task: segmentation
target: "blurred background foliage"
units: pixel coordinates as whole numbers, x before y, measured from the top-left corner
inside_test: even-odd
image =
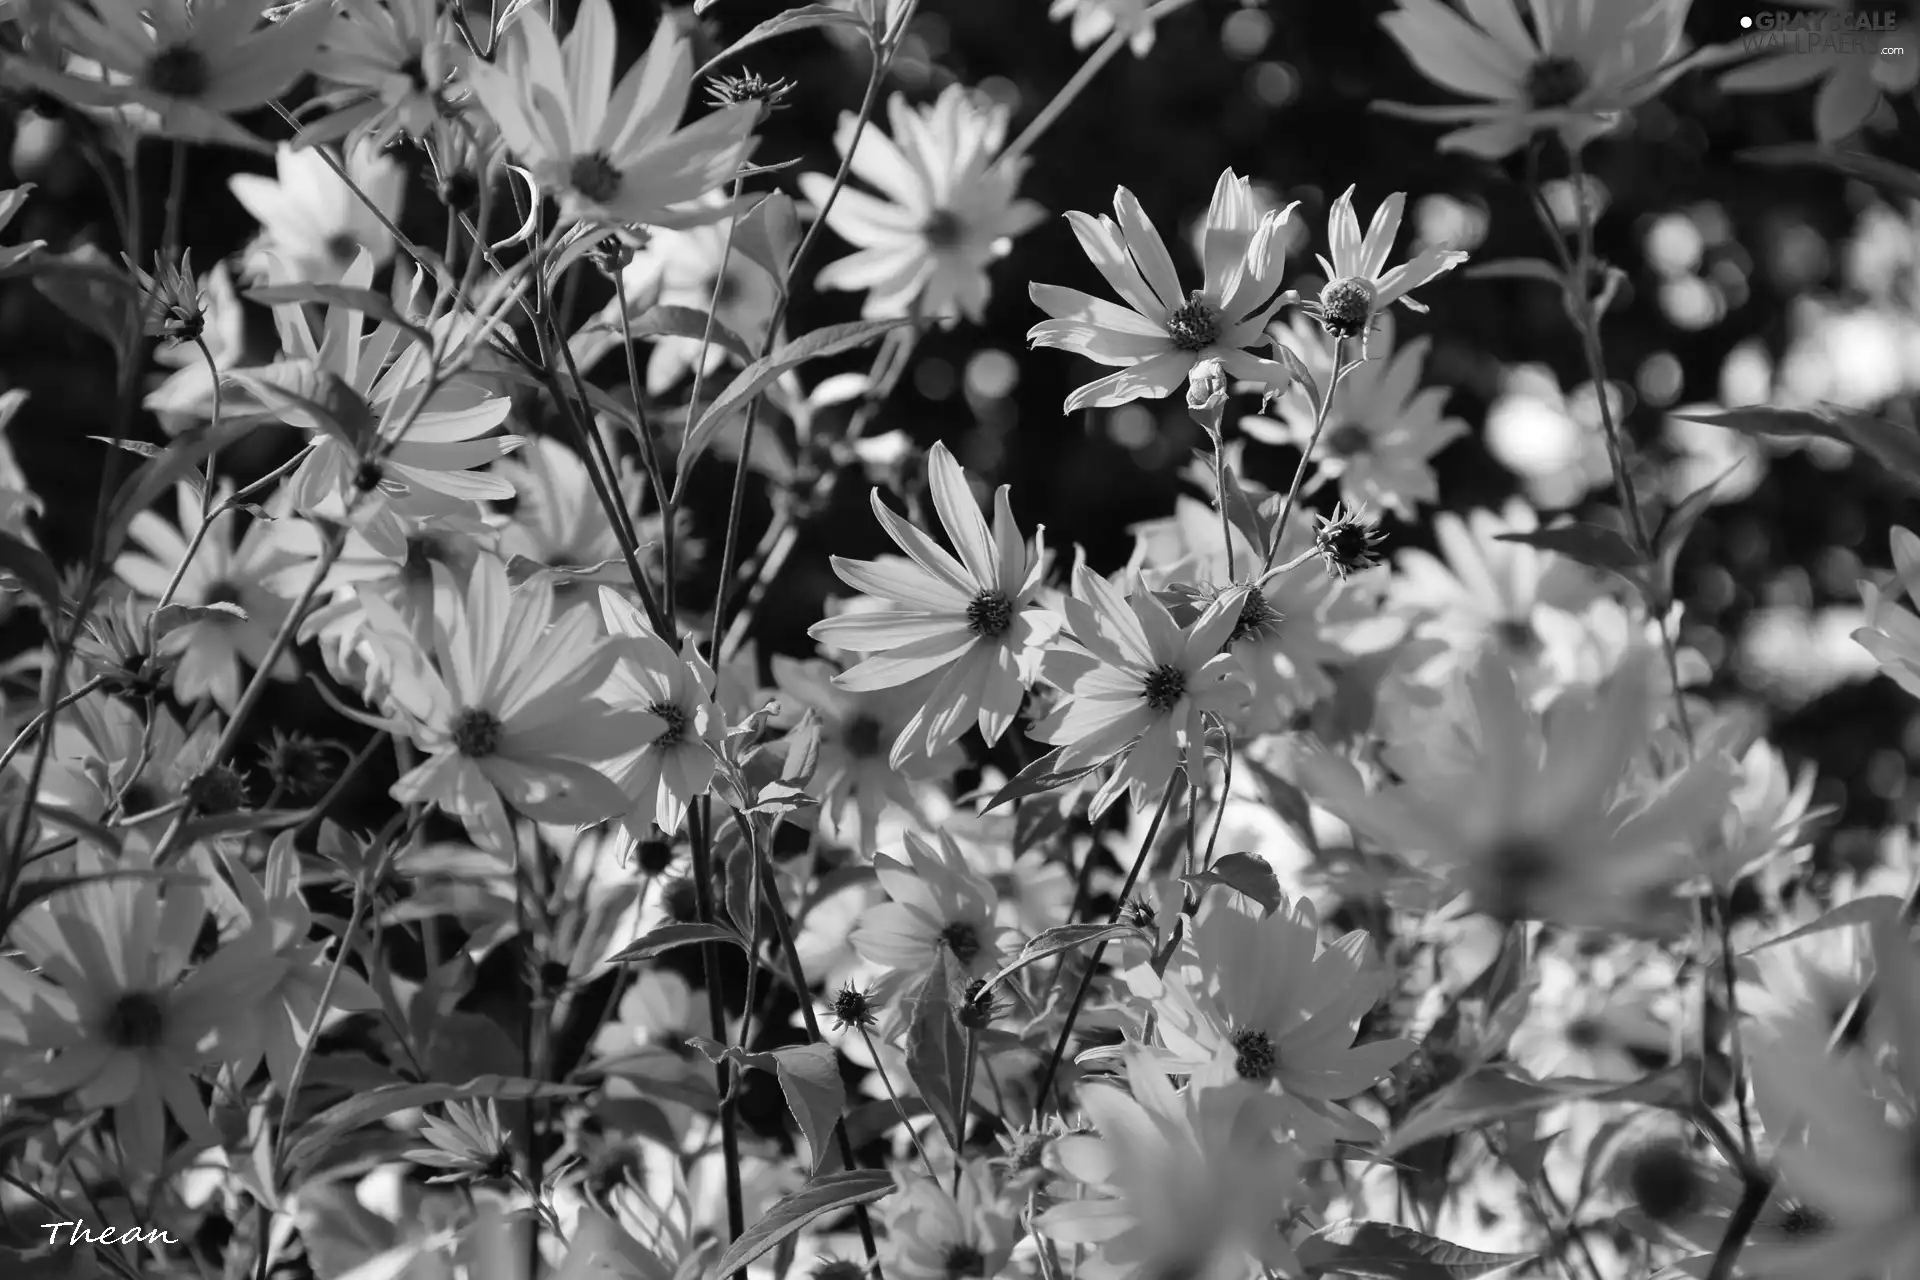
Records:
[[[1818,764],[1821,803],[1840,806],[1818,865],[1870,860],[1877,831],[1913,814],[1920,717],[1853,645],[1859,578],[1888,564],[1887,529],[1903,517],[1890,483],[1840,449],[1770,451],[1670,416],[1685,405],[1828,399],[1910,422],[1920,367],[1920,212],[1828,172],[1761,167],[1740,158],[1745,149],[1812,139],[1812,91],[1731,98],[1696,71],[1587,153],[1600,200],[1599,252],[1627,275],[1604,325],[1611,388],[1639,451],[1643,490],[1675,498],[1739,463],[1682,556],[1677,586],[1687,608],[1685,639],[1710,661],[1715,699],[1749,705],[1792,761]],[[1299,201],[1289,283],[1311,296],[1329,203],[1350,183],[1364,211],[1395,190],[1409,192],[1407,238],[1468,248],[1479,262],[1549,253],[1511,170],[1435,150],[1436,129],[1372,114],[1373,100],[1439,101],[1377,24],[1386,0],[1201,0],[1164,22],[1149,57],[1119,56],[1040,144],[1023,193],[1056,214],[1107,209],[1117,184],[1131,187],[1191,269],[1190,233],[1223,166],[1251,176],[1275,203]],[[1062,219],[1053,216],[1018,242],[997,269],[986,324],[929,333],[871,435],[901,430],[922,446],[942,439],[989,484],[1013,483],[1017,515],[1108,570],[1126,559],[1132,523],[1169,512],[1200,435],[1177,400],[1063,417],[1060,404],[1090,367],[1060,352],[1026,353],[1031,279],[1102,290]],[[1472,429],[1437,459],[1446,509],[1497,506],[1517,492],[1549,513],[1612,500],[1590,387],[1555,290],[1534,280],[1476,279],[1462,271],[1422,291],[1432,314],[1400,318],[1401,341],[1432,335],[1427,380],[1452,388],[1448,408]],[[21,282],[0,283],[0,386],[32,393],[10,435],[20,465],[47,505],[41,538],[58,563],[84,555],[114,381],[108,347]],[[1083,60],[1042,0],[924,0],[888,90],[925,102],[955,78],[1011,106],[1017,133]],[[39,185],[13,232],[64,249],[89,240],[117,253],[103,192],[85,154],[90,122],[17,98],[0,105],[0,186]],[[798,83],[788,108],[768,122],[756,161],[831,172],[833,120],[858,106],[866,51],[811,30],[749,51],[744,66]],[[804,629],[836,587],[826,556],[884,550],[866,505],[867,476],[852,465],[828,512],[812,523],[755,618],[761,653],[810,651]],[[186,181],[185,234],[197,270],[239,251],[256,229],[226,186],[231,173],[272,168],[270,158],[195,149]],[[788,4],[781,0],[720,0],[703,19],[653,0],[624,0],[621,64],[638,55],[660,15],[701,31],[702,58]],[[340,737],[343,724],[305,686],[275,686],[260,725]],[[1909,166],[1920,165],[1911,101],[1884,107],[1858,143]],[[703,462],[692,530],[713,561],[732,464]],[[1742,3],[1695,0],[1687,32],[1700,45],[1738,39]],[[794,331],[855,317],[858,295],[804,293],[792,313]],[[437,244],[442,217],[417,156],[404,228]],[[153,238],[165,203],[166,143],[147,143],[141,206]],[[1249,442],[1245,465],[1253,479],[1284,488],[1297,454]],[[279,460],[288,432],[225,459],[248,478]],[[1394,547],[1430,544],[1427,522],[1389,525]],[[750,546],[768,520],[768,495],[756,487],[744,532]],[[34,642],[18,617],[6,626],[10,652]],[[711,598],[713,566],[696,562],[697,599]],[[246,122],[269,138],[289,131],[270,116]],[[811,270],[845,251],[827,234]],[[617,360],[595,378],[624,396]],[[377,805],[390,778],[367,777],[365,799]],[[249,306],[249,324],[268,334],[265,310]],[[605,298],[581,291],[581,318]]]

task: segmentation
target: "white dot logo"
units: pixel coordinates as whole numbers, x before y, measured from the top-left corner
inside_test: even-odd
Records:
[[[1754,24],[1754,19],[1750,16],[1743,16],[1740,20],[1740,24],[1742,28],[1751,28]]]

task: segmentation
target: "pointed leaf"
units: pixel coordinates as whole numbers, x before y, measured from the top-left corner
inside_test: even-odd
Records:
[[[1224,499],[1229,520],[1247,539],[1256,552],[1262,555],[1266,552],[1274,521],[1265,515],[1243,487],[1237,474],[1232,468],[1225,468]]]
[[[734,229],[734,252],[755,263],[777,284],[785,281],[787,270],[800,240],[799,220],[794,201],[783,192],[772,192],[736,221]]]
[[[696,78],[705,77],[721,64],[752,46],[770,39],[804,29],[832,25],[841,25],[862,28],[866,25],[858,15],[846,9],[834,8],[824,4],[807,4],[778,14],[762,22],[706,63],[696,74]],[[718,0],[696,0],[695,14],[703,13]]]
[[[664,952],[683,946],[711,942],[724,942],[747,949],[747,941],[734,930],[723,925],[699,923],[678,923],[661,926],[644,935],[637,941],[608,958],[608,963],[631,963],[653,959]]]
[[[1749,948],[1744,954],[1749,955],[1780,945],[1832,930],[1893,921],[1899,919],[1904,901],[1896,895],[1869,895],[1846,901],[1829,910],[1808,924]]]
[[[923,982],[916,996],[907,1036],[908,1074],[955,1151],[962,1143],[966,1107],[964,1076],[968,1051],[967,1038],[956,1018],[957,986],[962,976],[949,950],[941,949],[932,973]]]
[[[1907,167],[1865,152],[1839,149],[1823,144],[1806,143],[1778,145],[1748,149],[1736,154],[1737,159],[1764,166],[1785,166],[1804,165],[1821,168],[1876,185],[1908,199],[1920,199],[1920,174]]]
[[[1219,884],[1240,893],[1262,906],[1270,917],[1286,900],[1273,867],[1266,860],[1247,853],[1232,853],[1220,857],[1203,873],[1182,877],[1183,881],[1202,892],[1210,885]]]
[[[1658,592],[1656,607],[1663,607],[1665,601],[1671,597],[1674,572],[1679,555],[1694,526],[1711,504],[1718,487],[1744,463],[1737,461],[1717,476],[1698,487],[1675,504],[1662,519],[1653,539]]]
[[[1056,748],[1028,765],[994,795],[982,812],[988,812],[1027,797],[1043,794],[1088,776],[1098,768],[1098,764],[1082,769],[1056,773],[1051,767],[1065,748]]]
[[[1005,965],[987,980],[986,989],[994,988],[1011,975],[1032,964],[1058,954],[1128,934],[1147,937],[1140,929],[1128,924],[1074,923],[1049,928],[1028,941],[1016,958]]]
[[[744,1068],[770,1072],[778,1078],[790,1110],[808,1140],[813,1158],[813,1173],[820,1173],[828,1157],[830,1137],[845,1108],[845,1089],[834,1049],[824,1043],[783,1047],[767,1052],[750,1052],[741,1047],[724,1045],[707,1037],[693,1036],[685,1041],[715,1064],[729,1060]]]
[[[10,533],[0,531],[0,571],[13,576],[50,611],[58,613],[62,597],[58,572],[45,552]]]
[[[1518,543],[1557,553],[1584,565],[1632,578],[1642,566],[1639,558],[1627,540],[1619,533],[1601,526],[1582,523],[1573,523],[1528,532],[1496,535],[1498,541]]]
[[[118,554],[132,519],[164,494],[169,493],[178,480],[197,470],[207,456],[242,438],[258,424],[245,418],[213,425],[195,426],[175,437],[158,456],[145,462],[122,483],[114,498],[104,545],[103,560],[109,562]]]
[[[892,1191],[895,1185],[891,1173],[879,1170],[847,1170],[815,1177],[798,1190],[780,1198],[760,1221],[742,1233],[718,1260],[710,1274],[721,1279],[738,1273],[783,1241],[821,1217],[880,1199]]]
[[[1534,1253],[1502,1254],[1477,1251],[1389,1223],[1346,1219],[1327,1224],[1296,1245],[1297,1257],[1310,1276],[1326,1274],[1370,1280],[1471,1280],[1532,1260]]]
[[[170,603],[158,611],[152,621],[156,641],[173,631],[196,622],[214,620],[246,622],[248,615],[239,605],[222,601],[205,604]]]
[[[1867,453],[1910,489],[1920,491],[1920,432],[1865,413],[1829,403],[1809,409],[1789,409],[1750,405],[1716,412],[1674,415],[1683,419],[1718,426],[1755,437],[1818,437],[1840,442]]]
[[[1534,258],[1512,258],[1487,261],[1466,266],[1459,272],[1464,279],[1533,279],[1563,287],[1566,279],[1560,269],[1545,260]]]
[[[747,367],[710,404],[687,433],[679,454],[676,490],[683,484],[691,465],[724,423],[781,375],[807,361],[833,356],[857,349],[891,331],[914,323],[908,318],[854,322],[827,326],[790,341]]]
[[[289,1148],[286,1163],[291,1182],[341,1136],[398,1112],[452,1101],[480,1099],[511,1100],[570,1097],[585,1092],[584,1088],[515,1077],[488,1075],[475,1078],[463,1084],[415,1083],[384,1086],[363,1092],[319,1113],[307,1122]]]

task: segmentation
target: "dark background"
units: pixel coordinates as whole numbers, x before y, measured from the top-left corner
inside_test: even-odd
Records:
[[[1297,200],[1315,241],[1292,259],[1291,276],[1311,276],[1329,201],[1352,182],[1364,217],[1389,192],[1445,193],[1485,211],[1491,226],[1475,258],[1547,257],[1548,248],[1508,170],[1434,148],[1439,129],[1371,114],[1371,100],[1452,101],[1423,81],[1378,24],[1379,0],[1270,0],[1254,14],[1231,0],[1202,0],[1161,24],[1158,45],[1144,61],[1122,53],[1040,144],[1023,192],[1050,212],[1107,210],[1117,183],[1134,190],[1188,270],[1185,230],[1227,165]],[[1633,282],[1606,321],[1609,373],[1627,384],[1647,356],[1669,351],[1684,373],[1679,402],[1714,400],[1724,359],[1737,343],[1757,337],[1779,357],[1796,295],[1838,290],[1837,254],[1815,279],[1778,269],[1785,237],[1805,226],[1837,245],[1871,194],[1828,173],[1759,168],[1736,158],[1746,147],[1812,140],[1812,91],[1731,98],[1694,72],[1587,154],[1611,198],[1597,246]],[[1025,297],[1031,279],[1104,291],[1060,217],[1048,217],[997,266],[986,325],[930,334],[874,432],[903,428],[922,444],[943,439],[989,483],[1012,482],[1022,523],[1045,522],[1055,546],[1083,543],[1096,566],[1111,567],[1127,555],[1129,523],[1169,511],[1197,434],[1176,402],[1159,406],[1161,435],[1139,450],[1114,442],[1101,415],[1062,416],[1063,397],[1094,371],[1061,351],[1025,352],[1024,333],[1040,316]],[[1757,494],[1707,513],[1680,563],[1679,586],[1693,628],[1716,629],[1729,645],[1786,574],[1802,568],[1815,605],[1854,599],[1851,584],[1815,571],[1835,545],[1886,566],[1888,527],[1902,517],[1893,489],[1864,462],[1830,473],[1795,454],[1776,459]],[[28,282],[0,282],[0,385],[32,392],[10,441],[46,509],[41,541],[63,566],[82,556],[104,449],[86,437],[109,429],[113,375],[106,345],[47,304]],[[1515,486],[1476,435],[1506,364],[1548,363],[1569,389],[1586,378],[1554,290],[1535,283],[1455,277],[1423,290],[1431,316],[1400,315],[1402,340],[1427,332],[1436,339],[1426,378],[1454,388],[1449,407],[1476,431],[1438,458],[1445,507],[1496,506]],[[1910,814],[1911,702],[1886,680],[1844,686],[1803,706],[1773,706],[1773,735],[1794,760],[1819,764],[1822,801],[1842,806],[1822,859],[1868,856],[1875,831]],[[1047,21],[1045,0],[926,0],[890,89],[924,102],[954,78],[1015,101],[1014,134],[1080,63],[1063,25]],[[89,240],[118,253],[101,189],[76,142],[92,124],[15,101],[0,107],[0,186],[40,184],[9,238],[44,237],[58,250]],[[1731,221],[1733,241],[1708,251],[1741,263],[1748,290],[1717,325],[1693,332],[1672,326],[1657,303],[1641,245],[1649,217],[1710,201]],[[790,106],[767,125],[758,162],[805,156],[804,169],[832,171],[832,122],[859,102],[865,55],[808,32],[751,50],[742,65],[799,83]],[[755,624],[763,651],[805,652],[804,629],[833,585],[825,555],[881,551],[860,475],[848,475],[829,511],[811,525]],[[195,149],[186,185],[185,234],[198,269],[240,250],[255,228],[225,187],[230,172],[271,165],[236,152]],[[257,724],[353,737],[311,694],[280,686]],[[1017,356],[1020,381],[1009,399],[984,403],[963,389],[966,360],[987,347]],[[722,0],[707,17],[709,52],[787,5],[771,0]],[[693,530],[716,550],[730,466],[703,463]],[[1742,3],[1699,0],[1687,25],[1697,44],[1735,39]],[[858,295],[802,293],[791,318],[794,332],[857,315]],[[158,237],[167,144],[149,143],[142,154],[149,242]],[[1860,143],[1910,165],[1918,161],[1911,102],[1897,106],[1900,132],[1879,131]],[[643,49],[659,9],[649,0],[624,0],[621,65]],[[423,177],[410,193],[406,223],[437,244],[442,216]],[[1296,455],[1255,443],[1247,464],[1256,480],[1283,487]],[[1626,424],[1657,463],[1661,410],[1633,404]],[[1730,661],[1720,662],[1713,694],[1768,706],[1768,691],[1742,688]],[[747,544],[764,528],[768,504],[757,486],[747,512]],[[16,615],[5,628],[11,651],[36,641],[32,624]],[[271,453],[234,451],[236,473],[272,464]],[[694,564],[695,600],[711,598],[712,564]],[[806,274],[847,250],[826,234]],[[1422,545],[1425,530],[1390,525],[1395,546]],[[287,134],[270,115],[247,122],[270,138]],[[362,799],[373,814],[385,783],[371,778]],[[618,384],[612,359],[599,380]]]

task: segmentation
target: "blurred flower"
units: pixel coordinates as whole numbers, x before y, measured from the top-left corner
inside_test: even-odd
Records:
[[[1423,75],[1440,87],[1482,103],[1470,106],[1417,106],[1379,101],[1374,108],[1407,119],[1468,125],[1441,138],[1439,147],[1497,160],[1525,146],[1536,133],[1552,129],[1571,150],[1614,128],[1627,110],[1657,95],[1691,64],[1681,57],[1684,20],[1693,0],[1534,0],[1529,5],[1536,29],[1528,31],[1516,0],[1462,0],[1472,20],[1440,0],[1400,0],[1400,6],[1379,20]]]
[[[1741,51],[1767,50],[1761,57],[1720,77],[1719,88],[1730,93],[1778,92],[1818,82],[1822,84],[1815,101],[1814,123],[1820,143],[1831,145],[1842,141],[1865,125],[1886,99],[1911,94],[1920,82],[1920,54],[1893,35],[1885,41],[1872,29],[1850,26],[1842,30],[1838,23],[1850,13],[1863,14],[1878,12],[1840,0],[1790,0],[1793,4],[1817,10],[1812,14],[1776,12],[1782,29],[1749,33]],[[1804,24],[1788,27],[1788,23],[1804,17]]]
[[[487,554],[476,561],[464,592],[445,570],[435,567],[435,662],[417,650],[413,634],[392,607],[365,589],[360,595],[394,675],[385,697],[399,715],[391,730],[409,737],[428,757],[393,784],[393,796],[403,803],[430,803],[463,820],[477,843],[494,850],[514,848],[506,804],[538,822],[593,823],[627,811],[629,799],[595,764],[652,737],[653,718],[639,712],[618,712],[591,696],[605,683],[618,651],[600,637],[593,612],[581,606],[554,620],[552,590],[538,579],[510,589],[504,564]]]
[[[1386,270],[1386,263],[1400,228],[1406,193],[1395,192],[1377,210],[1363,238],[1352,202],[1355,187],[1350,186],[1334,203],[1329,214],[1329,240],[1332,259],[1317,257],[1328,280],[1315,302],[1306,308],[1335,339],[1360,338],[1362,356],[1368,351],[1367,338],[1377,318],[1396,301],[1415,312],[1428,310],[1409,293],[1469,258],[1463,250],[1427,248],[1410,261]]]
[[[1094,800],[1094,812],[1102,811],[1125,790],[1132,790],[1135,808],[1145,803],[1149,793],[1172,785],[1182,767],[1193,787],[1205,784],[1206,717],[1233,715],[1249,696],[1232,658],[1221,652],[1240,615],[1244,589],[1224,591],[1188,628],[1181,628],[1136,574],[1126,596],[1081,564],[1074,567],[1074,593],[1063,601],[1069,629],[1043,659],[1042,678],[1062,692],[1062,701],[1033,728],[1033,737],[1061,748],[1054,767],[1058,773],[1093,767],[1125,751],[1125,759]]]
[[[157,130],[173,140],[260,148],[263,144],[228,117],[261,106],[283,94],[311,68],[316,40],[333,12],[326,4],[301,5],[278,22],[262,26],[260,0],[203,0],[190,8],[185,0],[158,0],[142,6],[117,0],[77,0],[62,7],[57,18],[60,35],[68,50],[97,64],[103,73],[94,78],[63,74],[21,57],[0,58],[6,79],[20,86],[40,89],[83,109],[141,108],[155,113]]]
[[[861,915],[850,940],[855,951],[871,962],[892,971],[883,984],[883,1000],[891,1001],[910,985],[933,974],[940,951],[950,953],[959,971],[974,978],[991,975],[1003,960],[994,919],[996,899],[991,887],[970,869],[950,840],[940,839],[938,851],[910,831],[905,836],[906,864],[880,853],[874,859],[875,874],[891,901],[870,906]]]
[[[599,580],[608,585],[630,584],[617,537],[599,502],[588,467],[576,451],[552,436],[539,436],[495,464],[495,473],[512,487],[515,497],[514,508],[501,529],[501,552],[510,560],[519,555],[545,566],[600,570]],[[631,479],[623,477],[622,492],[633,510],[639,506]]]
[[[828,226],[858,251],[822,269],[817,282],[822,289],[869,291],[861,313],[868,318],[914,315],[951,321],[959,315],[979,324],[991,291],[987,268],[1044,215],[1039,205],[1014,195],[1030,161],[1024,158],[999,161],[1010,113],[954,83],[930,106],[915,109],[897,94],[888,103],[891,136],[872,126],[860,131],[856,146],[857,117],[843,113],[834,139],[843,158],[852,147],[851,174],[878,189],[878,197],[846,185],[824,215]],[[801,190],[817,210],[825,205],[833,180],[818,173],[800,175]]]
[[[898,765],[915,752],[934,753],[953,746],[976,721],[987,744],[995,744],[1011,724],[1036,673],[1041,635],[1032,610],[1047,559],[1040,535],[1029,543],[1013,520],[1007,485],[997,489],[992,530],[978,509],[964,471],[943,444],[935,442],[926,461],[932,499],[942,525],[959,554],[959,560],[886,506],[875,488],[870,500],[877,519],[907,556],[865,562],[832,556],[834,571],[844,582],[895,608],[846,612],[815,624],[808,633],[827,645],[873,655],[834,679],[841,688],[870,692],[941,673],[937,686],[892,744],[891,763]]]
[[[1369,354],[1336,385],[1312,473],[1301,492],[1310,495],[1331,481],[1337,481],[1340,498],[1349,505],[1376,504],[1409,521],[1419,505],[1437,502],[1440,495],[1430,459],[1467,431],[1463,420],[1441,416],[1449,391],[1443,387],[1420,387],[1421,374],[1432,342],[1423,336],[1394,353],[1394,322],[1391,313],[1381,313],[1369,342]],[[1257,441],[1303,448],[1312,436],[1317,407],[1303,394],[1278,399],[1276,418],[1251,416],[1240,419],[1241,430]],[[1333,377],[1334,343],[1301,313],[1291,317],[1289,344],[1321,387]]]
[[[1858,584],[1867,616],[1865,625],[1853,633],[1853,639],[1870,653],[1882,672],[1908,692],[1920,698],[1920,618],[1894,601],[1898,593],[1883,593],[1883,588],[1867,580]],[[1895,526],[1890,536],[1895,582],[1909,600],[1920,604],[1920,538],[1904,527]]]
[[[623,821],[631,839],[642,839],[656,826],[670,837],[680,832],[689,802],[707,791],[718,763],[717,753],[726,727],[709,689],[711,677],[693,649],[683,658],[653,632],[637,608],[614,589],[602,586],[598,601],[618,658],[600,695],[615,707],[639,712],[645,717],[633,727],[634,740],[646,743],[635,750],[625,750],[606,767],[611,778],[634,800]]]
[[[468,58],[450,17],[437,0],[339,0],[335,18],[323,31],[313,69],[325,89],[304,108],[302,113],[329,112],[302,130],[301,141],[312,144],[356,133],[374,148],[383,148],[400,132],[418,141],[427,138]]]
[[[404,1152],[404,1158],[425,1166],[446,1171],[428,1178],[428,1185],[483,1180],[503,1180],[512,1175],[514,1166],[509,1132],[502,1127],[495,1102],[489,1098],[484,1104],[452,1101],[445,1104],[445,1117],[426,1116],[420,1135],[430,1146]]]
[[[393,256],[394,242],[386,226],[400,216],[407,173],[364,141],[346,153],[344,179],[316,146],[298,150],[283,144],[276,152],[277,179],[255,174],[237,174],[228,180],[233,195],[262,226],[261,235],[251,247],[246,261],[248,272],[274,283],[338,283],[364,250],[376,268]]]
[[[1014,1245],[1018,1223],[1011,1209],[999,1203],[993,1192],[991,1170],[983,1161],[963,1166],[952,1192],[928,1177],[897,1173],[898,1194],[890,1199],[887,1207],[888,1249],[885,1273],[909,1280],[957,1280],[960,1276],[991,1280],[1006,1267]]]
[[[1031,300],[1051,317],[1030,329],[1029,344],[1071,351],[1122,371],[1081,386],[1066,400],[1065,411],[1116,406],[1144,397],[1161,398],[1180,388],[1198,362],[1217,359],[1235,377],[1260,384],[1267,395],[1283,393],[1293,377],[1287,366],[1246,350],[1264,339],[1264,328],[1284,299],[1276,296],[1284,268],[1284,227],[1293,209],[1259,213],[1250,181],[1227,170],[1218,179],[1203,229],[1203,288],[1183,295],[1170,253],[1131,190],[1118,188],[1113,203],[1118,221],[1074,211],[1066,215],[1084,252],[1126,306],[1120,306],[1073,289],[1036,283],[1030,286]]]
[[[241,662],[256,666],[267,657],[288,606],[263,584],[286,559],[273,540],[271,522],[252,519],[236,544],[232,532],[238,512],[214,516],[215,525],[189,557],[189,542],[203,524],[203,501],[195,486],[182,480],[175,487],[178,529],[148,510],[135,514],[128,527],[128,540],[140,549],[123,552],[114,562],[114,573],[148,600],[158,602],[178,574],[170,603],[183,606],[187,619],[166,629],[158,649],[175,658],[174,692],[185,704],[206,696],[226,711],[232,712],[241,694]],[[283,649],[273,668],[274,679],[295,680],[298,669],[291,652]],[[215,510],[230,495],[222,488],[206,508]]]
[[[1543,509],[1563,509],[1577,505],[1590,491],[1611,481],[1612,471],[1594,383],[1586,382],[1567,394],[1550,368],[1542,365],[1518,365],[1503,371],[1499,395],[1488,408],[1483,435],[1489,453],[1519,477],[1523,492],[1531,503]],[[1619,387],[1610,384],[1606,392],[1615,422],[1623,420],[1627,402]]]
[[[689,43],[672,21],[658,22],[650,48],[616,86],[612,74],[618,39],[608,0],[584,0],[563,45],[535,9],[521,9],[496,63],[474,63],[467,72],[473,89],[514,155],[529,167],[540,186],[558,197],[565,217],[626,224],[695,225],[723,216],[724,208],[696,203],[732,179],[750,151],[759,110],[750,104],[723,108],[684,128],[677,127],[691,94],[693,69]]]
[[[1153,22],[1148,14],[1152,0],[1052,0],[1048,16],[1053,21],[1069,20],[1072,41],[1076,49],[1085,49],[1109,37],[1117,29],[1129,33],[1129,48],[1136,57],[1144,57],[1151,51],[1155,37]]]

